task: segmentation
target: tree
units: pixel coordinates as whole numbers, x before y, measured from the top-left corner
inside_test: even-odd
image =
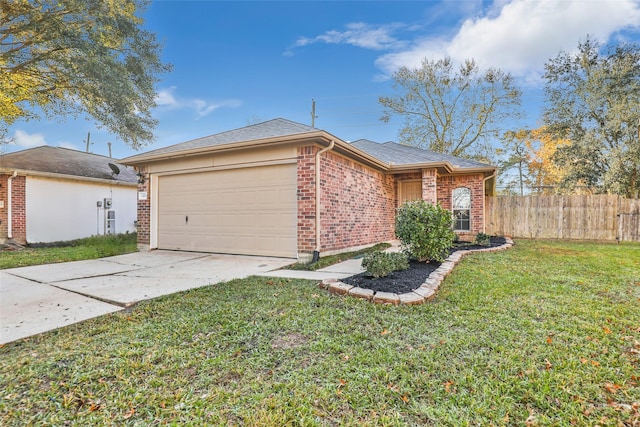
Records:
[[[523,129],[516,131],[507,131],[502,137],[503,143],[502,147],[495,149],[499,159],[497,163],[498,167],[500,186],[503,193],[524,195],[525,189],[531,187],[530,173],[529,169],[530,151],[529,147],[527,143],[531,135],[531,131],[527,129]]]
[[[564,188],[571,189],[577,186],[588,186],[599,192],[629,196],[637,195],[640,188],[640,179],[638,175],[640,168],[640,47],[635,44],[621,44],[601,50],[601,46],[590,37],[579,44],[577,53],[561,53],[545,65],[545,86],[546,104],[543,117],[547,133],[554,139],[567,139],[572,142],[558,147],[553,160],[565,173],[560,183]]]
[[[148,0],[13,0],[0,2],[0,130],[4,130],[18,119],[34,119],[41,113],[48,117],[69,114],[75,116],[85,113],[136,149],[152,139],[156,120],[151,117],[151,110],[155,105],[155,84],[159,79],[159,75],[170,70],[170,66],[162,63],[159,57],[160,48],[153,34],[142,28],[143,21],[139,15],[147,6]]]
[[[421,68],[411,69],[403,67],[393,74],[394,88],[403,92],[399,95],[390,97],[380,97],[379,102],[386,108],[382,120],[388,122],[393,115],[403,116],[405,122],[399,136],[401,143],[412,145],[438,152],[464,157],[485,160],[491,157],[491,139],[498,139],[501,133],[500,126],[505,119],[519,117],[521,92],[514,84],[512,76],[492,67],[482,73],[474,60],[467,60],[456,69],[450,58],[434,61],[423,59]]]
[[[528,168],[532,185],[544,193],[554,193],[560,190],[559,186],[567,173],[557,165],[554,161],[555,154],[560,147],[569,145],[571,142],[566,139],[553,139],[544,126],[530,131],[525,143],[529,151],[528,158]]]

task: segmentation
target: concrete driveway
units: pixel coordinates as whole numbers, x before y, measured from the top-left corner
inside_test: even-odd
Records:
[[[93,260],[8,269],[0,271],[0,344],[9,342],[123,309],[140,301],[233,279],[264,273],[281,268],[296,261],[291,259],[279,258],[182,252],[157,250],[150,252],[141,252]]]

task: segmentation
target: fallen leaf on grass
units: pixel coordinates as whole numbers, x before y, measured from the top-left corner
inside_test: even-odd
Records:
[[[404,403],[408,403],[409,399],[407,395],[408,394],[404,394],[401,398],[402,399]]]
[[[612,393],[612,394],[617,392],[621,387],[620,385],[613,383],[605,383],[604,387],[607,392]]]
[[[552,344],[553,341],[552,340],[551,336],[547,336],[546,341],[547,344]]]
[[[446,393],[450,393],[451,391],[451,386],[455,383],[452,381],[448,381],[444,383],[445,387],[445,391]]]
[[[602,328],[605,334],[610,334],[613,332],[607,327],[605,326]]]
[[[124,420],[125,419],[128,419],[132,417],[133,416],[135,412],[135,408],[133,407],[131,407],[129,411],[123,415]]]
[[[391,332],[387,329],[384,329],[381,333],[382,334],[379,334],[383,336],[388,334]]]
[[[545,358],[545,368],[546,370],[550,370],[553,366],[548,359]]]

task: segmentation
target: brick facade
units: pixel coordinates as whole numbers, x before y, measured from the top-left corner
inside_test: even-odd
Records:
[[[26,176],[16,176],[12,181],[12,238],[17,242],[22,244],[26,243]],[[0,239],[6,239],[8,236],[8,181],[11,175],[3,174],[0,177],[0,200],[4,201],[4,207],[0,208]]]
[[[137,240],[140,245],[148,249],[150,240],[151,196],[151,184],[150,177],[144,168],[139,168],[139,172],[143,173],[144,183],[139,182],[137,189],[138,193],[143,192],[147,192],[147,196],[146,200],[140,200],[140,197],[137,197]]]
[[[484,190],[483,192],[484,183],[482,174],[475,174],[471,175],[461,175],[439,176],[437,180],[438,194],[438,201],[442,207],[452,210],[452,193],[455,188],[465,187],[471,189],[471,229],[469,233],[456,232],[459,236],[465,239],[470,238],[483,231],[484,201]]]
[[[460,187],[470,188],[472,196],[471,219],[471,232],[461,237],[471,237],[483,230],[483,174],[452,176],[439,176],[438,171],[433,169],[397,174],[386,173],[358,162],[329,150],[321,155],[320,183],[321,253],[368,245],[395,238],[395,216],[398,200],[398,182],[406,180],[421,180],[423,199],[433,203],[438,202],[447,209],[451,209],[451,196],[454,189]],[[322,147],[311,145],[297,147],[297,243],[298,253],[303,256],[311,254],[316,249],[316,184],[315,180],[316,154]],[[138,191],[147,191],[147,200],[137,200],[138,214],[137,223],[138,243],[149,248],[150,238],[150,224],[152,188],[148,170],[140,169],[144,176],[144,183],[138,185]]]
[[[394,238],[394,221],[396,202],[396,187],[394,177],[365,166],[331,152],[327,152],[321,159],[321,246],[323,251],[331,251],[371,244]]]
[[[433,169],[424,169],[421,176],[422,182],[422,197],[426,202],[434,204],[437,202],[437,193],[438,189],[437,184],[437,170]]]

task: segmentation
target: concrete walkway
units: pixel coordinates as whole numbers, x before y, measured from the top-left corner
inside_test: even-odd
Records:
[[[123,309],[140,301],[199,287],[276,270],[292,263],[293,259],[265,257],[210,254],[156,250],[151,252],[141,252],[99,259],[10,269],[0,271],[0,344],[9,342]]]

